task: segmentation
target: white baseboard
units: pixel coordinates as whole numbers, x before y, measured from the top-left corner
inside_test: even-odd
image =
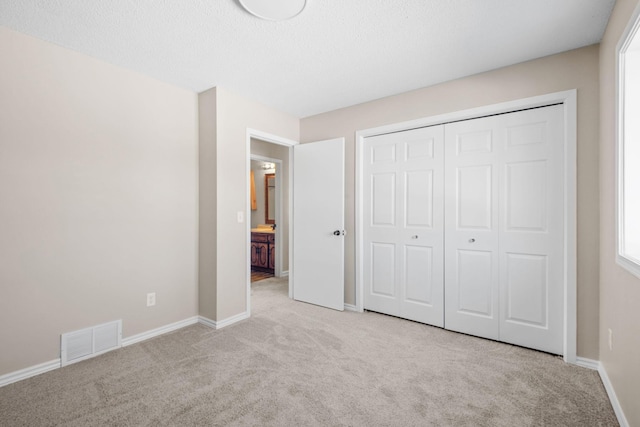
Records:
[[[220,329],[238,322],[245,319],[249,319],[249,314],[245,311],[241,313],[234,316],[228,317],[226,319],[218,320],[212,320],[203,316],[198,316],[198,322],[204,325],[214,329]]]
[[[59,358],[54,360],[26,368],[0,376],[0,387],[31,377],[56,369],[61,367],[61,359]],[[170,332],[199,322],[199,316],[189,318],[126,338],[122,338],[121,347],[125,347],[163,334]]]
[[[358,311],[356,306],[351,304],[346,304],[345,302],[344,307],[344,309],[345,311],[358,312]]]
[[[203,316],[198,316],[198,323],[202,324],[211,328],[216,329],[216,321],[210,319]]]
[[[190,318],[170,324],[151,330],[122,339],[122,347],[125,347],[169,332],[174,331],[193,324],[198,323],[198,318],[199,317],[195,316]]]
[[[227,326],[231,325],[245,319],[249,318],[249,313],[245,311],[245,312],[232,316],[226,319],[221,320],[216,322],[216,329],[220,329]]]
[[[619,423],[621,427],[628,427],[629,425],[627,421],[606,371],[601,363],[598,361],[586,358],[577,357],[575,364],[582,367],[598,371],[599,375],[604,386]]]
[[[202,324],[210,327],[216,329],[220,329],[246,319],[250,317],[246,311],[230,317],[219,321],[212,320],[202,316],[198,316],[198,322]]]
[[[287,277],[289,276],[289,272],[288,270],[286,271],[282,271],[280,277]]]
[[[619,423],[620,427],[629,427],[629,424],[627,420],[621,407],[613,387],[606,371],[603,365],[598,362],[598,372],[600,376],[613,408]]]
[[[13,372],[0,376],[0,387],[22,380],[59,368],[60,368],[61,364],[61,360],[59,358],[53,360],[36,365]]]
[[[600,365],[599,361],[594,360],[586,358],[578,357],[576,359],[575,365],[594,370],[599,370],[600,366]]]

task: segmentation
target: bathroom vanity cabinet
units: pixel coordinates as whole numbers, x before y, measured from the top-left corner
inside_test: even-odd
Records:
[[[272,232],[255,232],[251,231],[251,264],[252,268],[273,272],[275,268],[275,234]]]

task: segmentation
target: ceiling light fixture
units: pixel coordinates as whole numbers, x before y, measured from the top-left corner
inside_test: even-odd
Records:
[[[251,14],[262,19],[274,21],[282,21],[290,19],[301,13],[307,5],[308,0],[272,0],[268,1],[262,0],[238,0],[241,6]]]

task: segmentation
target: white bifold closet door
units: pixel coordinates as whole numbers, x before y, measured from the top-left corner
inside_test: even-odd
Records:
[[[559,354],[563,353],[564,261],[564,238],[563,223],[564,213],[563,162],[564,156],[563,109],[560,105],[447,124],[445,135],[445,277],[445,328]]]
[[[563,173],[564,151],[563,108],[557,105],[366,138],[364,150],[364,308],[466,333],[559,354],[563,354],[564,290],[564,202]]]
[[[443,251],[443,126],[431,127],[366,138],[365,142],[364,175],[365,206],[364,211],[364,260],[365,308],[371,310],[443,327],[444,302],[443,297],[443,272],[444,268]]]

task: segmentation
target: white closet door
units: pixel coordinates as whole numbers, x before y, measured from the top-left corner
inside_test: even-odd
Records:
[[[445,275],[445,328],[559,354],[563,352],[563,283],[564,279],[563,240],[563,145],[562,106],[553,106],[449,124],[445,131],[445,193],[447,197],[445,207]]]
[[[511,343],[563,355],[564,315],[564,143],[563,108],[558,105],[503,116],[505,140],[500,238],[501,245],[500,260],[500,340]]]
[[[364,309],[371,310],[443,327],[444,304],[443,216],[443,125],[366,138],[364,144],[363,174],[364,178]]]
[[[445,204],[445,302],[445,328],[492,339],[499,340],[499,268],[498,244],[499,204],[500,137],[498,116],[466,121],[445,125],[445,192],[447,196]]]

